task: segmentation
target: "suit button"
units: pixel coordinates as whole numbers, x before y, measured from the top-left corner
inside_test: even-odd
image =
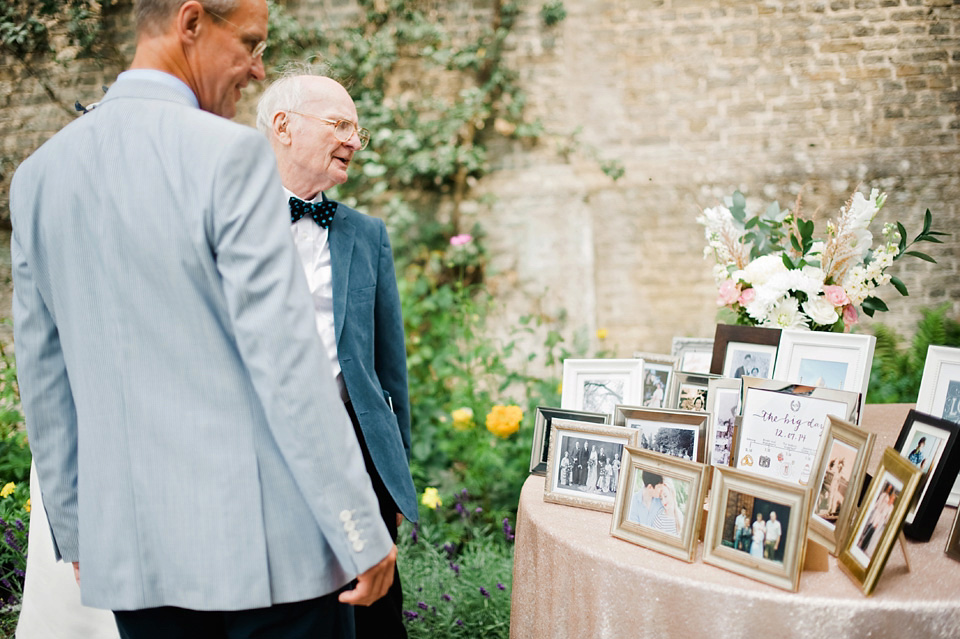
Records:
[[[359,540],[358,540],[354,542],[352,547],[355,552],[361,552],[363,549],[365,545],[363,541]]]
[[[345,509],[340,512],[339,517],[342,522],[346,522],[352,519],[352,515],[351,511]]]
[[[360,535],[359,531],[355,530],[351,530],[348,534],[348,538],[351,542],[355,542],[359,539]]]
[[[354,531],[356,527],[356,522],[352,521],[353,520],[348,520],[343,523],[343,528],[348,532]]]

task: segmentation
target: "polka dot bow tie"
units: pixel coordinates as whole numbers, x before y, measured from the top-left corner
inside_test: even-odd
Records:
[[[296,222],[302,218],[308,217],[314,220],[314,222],[323,228],[329,228],[335,214],[338,205],[337,202],[330,200],[324,200],[321,202],[307,202],[295,197],[289,197],[289,205],[291,213],[291,224]]]

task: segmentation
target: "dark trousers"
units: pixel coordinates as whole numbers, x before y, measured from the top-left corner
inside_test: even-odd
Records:
[[[407,632],[403,622],[403,596],[399,572],[395,565],[393,583],[385,595],[369,606],[353,606],[357,639],[406,639]],[[398,509],[376,470],[369,453],[355,412],[351,402],[346,402],[346,407],[354,427],[362,452],[366,469],[371,479],[375,493],[378,499],[382,518],[392,539],[396,541],[398,532],[396,517]]]
[[[354,635],[354,626],[350,606],[338,603],[338,592],[306,601],[273,605],[267,608],[224,612],[198,611],[172,607],[162,607],[131,611],[114,611],[121,639],[351,639]]]

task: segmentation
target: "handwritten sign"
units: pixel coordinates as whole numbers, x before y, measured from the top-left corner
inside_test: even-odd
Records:
[[[754,388],[748,388],[744,402],[735,467],[766,477],[806,485],[810,477],[827,416],[831,415],[842,419],[846,417],[847,406],[842,402]]]

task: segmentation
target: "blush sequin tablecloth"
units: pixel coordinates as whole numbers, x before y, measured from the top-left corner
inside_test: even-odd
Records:
[[[610,536],[611,514],[543,502],[544,477],[530,476],[523,487],[517,520],[510,639],[545,638],[636,639],[749,639],[772,637],[779,639],[960,638],[960,563],[946,556],[944,550],[956,509],[945,508],[932,539],[926,543],[906,542],[910,563],[909,573],[899,546],[895,546],[872,597],[865,597],[854,582],[841,572],[834,557],[829,557],[828,572],[802,572],[798,593],[784,591],[703,563],[701,542],[692,565]],[[893,445],[911,405],[867,405],[862,426],[878,435],[868,470],[873,471],[885,447]]]

